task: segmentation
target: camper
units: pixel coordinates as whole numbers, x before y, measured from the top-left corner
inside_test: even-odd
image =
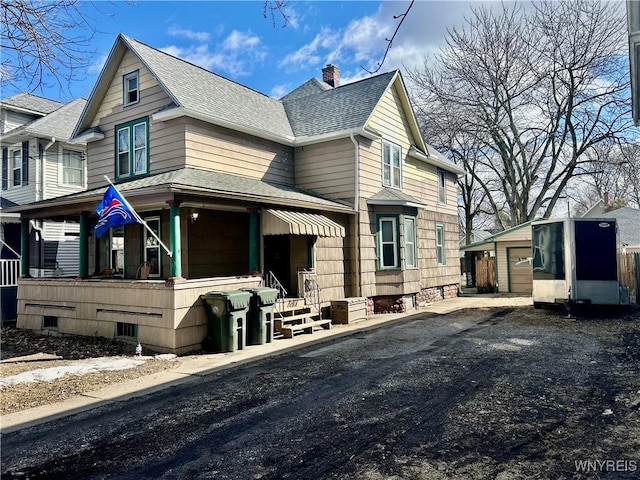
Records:
[[[620,305],[629,303],[628,288],[620,286],[618,279],[618,234],[616,220],[611,218],[569,218],[563,219],[534,221],[531,225],[532,235],[533,303],[536,308],[551,304],[567,304]]]

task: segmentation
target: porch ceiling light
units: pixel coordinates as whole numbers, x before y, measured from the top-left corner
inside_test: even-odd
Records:
[[[199,217],[199,212],[195,211],[191,213],[190,218],[191,223],[192,223],[196,222]]]

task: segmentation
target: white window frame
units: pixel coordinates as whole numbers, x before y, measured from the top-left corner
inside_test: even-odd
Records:
[[[405,264],[406,268],[417,268],[418,266],[417,232],[416,229],[416,221],[415,217],[411,216],[404,216],[404,233],[405,255]],[[410,236],[407,232],[407,225],[410,224],[413,233]],[[413,257],[413,262],[409,263],[409,252]]]
[[[11,165],[11,176],[10,187],[18,187],[22,185],[23,176],[22,167],[22,148],[16,149],[9,149],[9,157]],[[15,183],[16,171],[19,171],[19,176],[20,178],[18,183]],[[16,169],[16,159],[19,166]]]
[[[400,189],[402,188],[402,150],[400,146],[387,141],[382,141],[382,182],[383,186]],[[397,158],[397,165],[394,165],[394,158]],[[395,182],[396,171],[398,176],[397,183]],[[393,154],[397,151],[397,157]]]
[[[114,276],[124,277],[125,267],[125,230],[124,226],[118,226],[110,229],[109,244],[109,268],[114,269]],[[122,270],[119,272],[113,254],[120,251],[122,252],[122,257],[123,261]],[[115,245],[114,239],[122,239],[121,246]],[[122,235],[113,235],[116,233],[120,233],[121,231]]]
[[[62,172],[62,184],[67,185],[71,185],[83,187],[85,182],[84,181],[84,152],[76,150],[64,148],[62,150],[62,160],[61,164]],[[79,168],[75,166],[66,165],[65,163],[70,153],[78,154],[79,162]],[[79,183],[67,181],[65,174],[69,172],[69,171],[78,172],[80,180]]]
[[[383,270],[390,269],[398,269],[400,266],[398,256],[398,246],[397,217],[387,217],[383,216],[378,218],[378,237],[379,265],[379,269]],[[385,265],[384,245],[393,245],[393,264]],[[383,223],[390,222],[392,229],[392,241],[384,241],[383,236]]]
[[[446,171],[441,169],[437,169],[437,178],[438,186],[437,190],[438,200],[437,198],[439,204],[447,204],[447,200],[446,177]]]
[[[149,255],[149,251],[157,251],[156,255],[157,261],[157,271],[152,271],[149,273],[149,277],[161,277],[162,267],[161,247],[157,239],[149,232],[147,228],[143,228],[144,232],[143,240],[144,256],[144,260],[153,263],[150,259]],[[152,217],[149,217],[144,219],[148,227],[152,229],[152,223],[157,222],[157,227],[156,235],[161,239],[161,220],[159,216]]]
[[[139,70],[127,74],[123,76],[123,106],[127,106],[137,104],[140,100],[140,93]],[[136,81],[136,86],[134,89],[130,88],[129,82],[133,79],[137,80]],[[136,99],[132,101],[129,98],[131,92],[136,92]]]
[[[436,245],[436,260],[438,266],[446,266],[445,231],[444,224],[436,223],[436,240],[435,238]]]
[[[140,122],[133,125],[131,135],[131,139],[133,142],[130,146],[130,159],[131,163],[130,167],[133,167],[133,175],[137,175],[147,173],[148,143],[148,130],[146,122]],[[140,126],[142,126],[144,145],[139,147],[136,146],[137,133]],[[137,151],[143,151],[143,161],[142,168],[138,169],[136,164],[137,162]]]

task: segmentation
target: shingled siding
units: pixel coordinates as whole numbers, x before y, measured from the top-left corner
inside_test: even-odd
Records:
[[[355,147],[350,138],[346,138],[327,142],[295,148],[295,185],[300,188],[311,191],[330,199],[343,201],[353,203],[355,183],[355,167],[354,163],[355,153]]]
[[[460,273],[458,253],[458,233],[457,216],[420,209],[417,213],[418,259],[419,269],[404,268],[405,257],[404,244],[404,229],[400,227],[400,262],[404,269],[378,270],[377,245],[377,214],[400,214],[400,207],[377,207],[373,210],[360,212],[360,254],[362,265],[361,278],[362,296],[399,295],[416,293],[424,289],[458,284]],[[436,222],[445,225],[445,238],[446,266],[438,266],[436,256]],[[404,214],[411,214],[406,208]],[[360,207],[364,206],[363,199]]]
[[[270,141],[189,118],[186,123],[185,140],[187,166],[203,168],[234,174],[243,175],[273,183],[293,185],[294,181],[293,152],[292,148]]]

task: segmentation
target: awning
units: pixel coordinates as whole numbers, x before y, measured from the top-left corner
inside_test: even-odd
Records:
[[[344,227],[324,216],[325,215],[290,211],[268,209],[263,211],[262,230],[263,235],[315,235],[325,237],[345,237],[346,233]]]

